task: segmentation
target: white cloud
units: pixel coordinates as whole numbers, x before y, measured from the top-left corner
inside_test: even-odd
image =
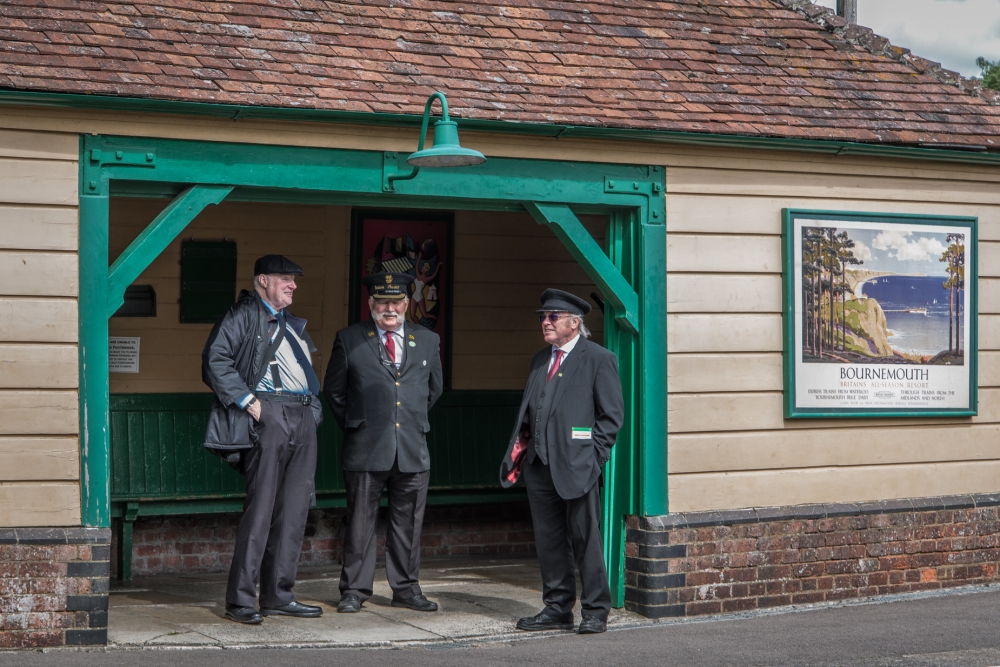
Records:
[[[870,249],[866,245],[859,241],[855,241],[855,245],[852,251],[854,257],[864,262],[873,260],[873,255]]]
[[[872,246],[879,250],[895,250],[895,256],[890,251],[889,256],[893,256],[900,261],[938,261],[945,248],[939,240],[926,237],[920,237],[914,240],[908,239],[913,233],[909,231],[887,230],[878,234],[872,241]]]
[[[908,243],[907,238],[913,233],[909,231],[889,230],[880,233],[873,239],[872,246],[879,250],[887,250],[897,248]]]
[[[890,40],[894,45],[909,49],[916,55],[942,64],[945,68],[957,71],[966,76],[979,76],[980,70],[975,64],[976,57],[982,56],[992,61],[1000,59],[1000,0],[858,0],[858,22]],[[818,4],[835,9],[837,0],[813,0]]]

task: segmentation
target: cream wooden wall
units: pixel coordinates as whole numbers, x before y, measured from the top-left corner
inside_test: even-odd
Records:
[[[80,525],[77,322],[78,270],[78,136],[71,134],[0,130],[0,527]]]
[[[1000,173],[976,173],[973,168],[915,164],[912,169],[862,168],[852,175],[837,158],[745,158],[738,161],[704,159],[699,165],[675,165],[667,169],[668,278],[669,502],[671,512],[915,497],[1000,490],[1000,191],[996,183]],[[782,407],[781,250],[781,211],[782,207],[978,216],[980,221],[979,417],[972,419],[784,420]]]
[[[539,225],[527,214],[468,211],[456,212],[455,233],[455,286],[453,361],[453,389],[501,389],[524,390],[531,357],[545,345],[535,311],[540,307],[540,294],[549,287],[567,290],[589,301],[594,310],[584,319],[595,342],[603,343],[603,316],[589,295],[597,288],[555,236],[545,227]],[[598,217],[586,217],[581,220],[597,241],[603,247],[606,220]]]
[[[671,511],[876,499],[997,490],[1000,484],[1000,260],[1000,171],[984,166],[661,144],[463,133],[463,143],[492,156],[664,165],[667,169],[668,245],[668,338],[669,490]],[[783,421],[780,366],[780,208],[787,206],[824,209],[977,215],[980,219],[980,416],[970,420]],[[585,278],[572,274],[546,275],[541,263],[494,260],[499,247],[510,257],[531,256],[541,230],[525,218],[510,224],[520,225],[527,243],[491,238],[474,240],[476,227],[499,213],[457,214],[456,251],[467,232],[471,255],[456,263],[455,388],[521,388],[529,354],[542,347],[531,335],[532,321],[519,316],[550,279],[586,295]],[[31,178],[21,164],[45,143],[28,130],[61,133],[97,133],[302,146],[404,151],[416,145],[416,131],[372,127],[6,107],[0,115],[4,141],[2,189],[9,204],[22,205]],[[340,301],[304,303],[306,316],[323,318],[321,353],[325,355],[336,327],[346,318],[346,297],[327,296],[346,270],[346,255],[323,269],[324,297]],[[164,377],[140,386],[141,377],[112,376],[112,391],[203,391],[195,364],[180,383]],[[332,258],[346,246],[347,209],[305,214],[313,222],[324,215],[346,235],[327,233],[324,249]],[[500,339],[519,352],[499,362],[475,359],[476,344]],[[75,206],[75,166],[46,176],[58,185],[74,194],[46,211]],[[42,163],[68,166],[75,157],[75,138],[58,151],[43,152]],[[60,296],[57,273],[46,268],[26,282]],[[207,334],[207,328],[177,339],[192,361]],[[59,320],[58,307],[37,303],[27,310],[38,317]],[[34,231],[11,224],[2,227],[4,240]],[[129,336],[140,329],[112,320],[112,333]],[[47,412],[35,410],[20,423],[45,422]],[[20,286],[10,288],[17,296],[38,298]],[[539,271],[538,280],[525,280],[523,270]],[[61,403],[63,410],[76,410],[76,400]],[[25,284],[14,271],[4,281]],[[44,396],[60,397],[66,390],[54,389]],[[156,208],[143,209],[151,221]],[[167,292],[158,292],[162,309]]]
[[[181,241],[186,239],[207,240],[234,240],[237,244],[237,290],[252,289],[254,260],[270,253],[286,255],[302,266],[305,274],[298,284],[290,311],[308,320],[307,328],[320,352],[313,357],[315,369],[321,378],[336,331],[347,323],[347,289],[350,211],[340,207],[227,202],[206,208],[164,252],[140,275],[135,284],[152,284],[157,296],[157,316],[153,318],[114,317],[109,320],[110,336],[140,336],[140,373],[110,373],[111,393],[209,392],[201,377],[201,352],[213,325],[179,323]],[[110,258],[116,258],[168,202],[164,200],[113,198],[110,211]]]
[[[308,330],[319,350],[313,365],[322,379],[336,332],[348,323],[350,211],[347,207],[227,203],[207,208],[135,282],[153,285],[157,295],[156,318],[111,318],[109,325],[110,336],[140,336],[140,373],[111,373],[111,393],[208,392],[201,379],[201,351],[212,325],[179,323],[180,273],[181,240],[236,240],[238,256],[238,289],[251,287],[254,259],[268,253],[285,254],[303,266],[306,275],[300,281],[291,310],[309,321]],[[553,234],[525,214],[459,211],[455,222],[453,389],[523,389],[531,356],[544,345],[535,313],[544,287],[566,288],[586,298],[596,288]],[[167,203],[162,200],[112,198],[110,256],[116,258]],[[585,320],[599,343],[603,337],[603,320],[597,309]],[[603,242],[604,219],[586,218],[585,223],[599,242]]]

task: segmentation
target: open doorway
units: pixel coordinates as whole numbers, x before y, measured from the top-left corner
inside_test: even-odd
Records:
[[[376,210],[342,206],[228,201],[204,210],[139,276],[129,291],[138,295],[108,320],[109,336],[125,350],[137,350],[134,366],[116,358],[110,367],[111,508],[114,519],[113,573],[120,579],[165,574],[222,572],[228,568],[245,479],[200,446],[212,397],[201,379],[201,350],[213,324],[240,290],[251,287],[253,261],[262,254],[279,253],[294,259],[305,271],[290,310],[304,319],[319,350],[313,364],[322,378],[336,332],[360,317],[359,275],[375,255],[364,242],[363,220],[390,221],[389,226],[373,225],[379,258],[389,263],[408,257],[406,232],[383,234],[405,222],[439,221],[445,237],[434,242],[439,266],[424,267],[424,282],[442,292],[425,291],[423,310],[413,310],[408,319],[441,324],[447,389],[430,416],[431,485],[422,546],[424,556],[533,554],[530,516],[522,489],[500,490],[496,475],[519,406],[531,356],[544,345],[533,313],[546,286],[566,289],[589,299],[598,289],[555,235],[523,212],[474,211]],[[341,433],[329,414],[319,433],[316,506],[311,512],[301,562],[314,565],[337,563],[342,555],[344,490],[340,464]],[[165,199],[112,197],[109,216],[109,256],[114,260],[170,202]],[[430,257],[432,234],[412,232],[413,259]],[[607,220],[601,215],[582,218],[590,234],[603,245]],[[586,320],[596,342],[603,343],[604,318],[597,305]],[[421,270],[414,261],[396,270]],[[228,300],[215,297],[229,285]],[[135,301],[154,299],[143,308]]]

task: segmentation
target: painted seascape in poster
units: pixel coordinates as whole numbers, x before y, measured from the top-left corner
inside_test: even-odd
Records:
[[[972,379],[975,356],[970,306],[975,284],[974,263],[975,222],[957,223],[951,219],[919,219],[856,215],[810,217],[808,212],[798,212],[788,220],[786,251],[791,250],[793,284],[790,294],[794,328],[791,343],[794,395],[791,416],[815,416],[818,412],[842,415],[856,413],[918,413],[974,410]]]

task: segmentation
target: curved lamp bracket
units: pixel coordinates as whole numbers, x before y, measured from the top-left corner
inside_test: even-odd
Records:
[[[407,158],[407,163],[414,167],[408,174],[387,174],[384,178],[384,191],[395,191],[394,182],[413,179],[417,176],[422,166],[447,167],[468,166],[482,163],[486,160],[485,156],[477,151],[462,147],[459,141],[456,123],[449,118],[446,96],[440,91],[433,93],[428,97],[423,115],[417,151]],[[442,116],[434,125],[434,145],[425,151],[425,145],[431,110],[435,98],[439,100],[442,108]]]

